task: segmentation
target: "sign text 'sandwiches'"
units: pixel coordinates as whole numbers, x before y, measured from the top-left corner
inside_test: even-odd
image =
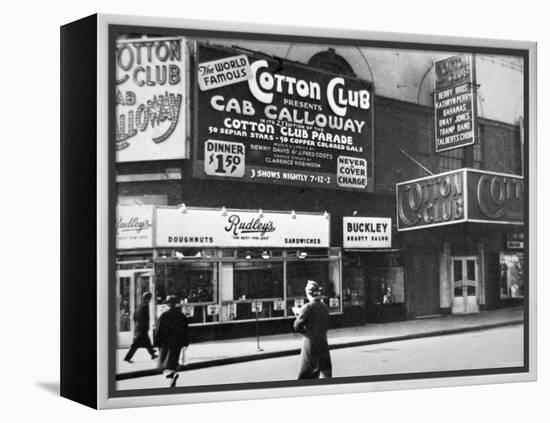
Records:
[[[402,183],[397,185],[397,208],[398,230],[406,230],[467,221],[494,223],[523,224],[524,220],[524,187],[523,178],[515,175],[498,174],[468,169],[462,169],[457,171]]]
[[[225,48],[199,44],[197,51],[198,98],[197,103],[197,144],[194,171],[194,177],[232,178],[244,181],[372,191],[372,166],[368,166],[371,156],[373,90],[370,83],[353,78],[340,76],[307,66]]]
[[[459,55],[435,62],[435,86],[434,97],[435,119],[435,150],[438,152],[473,144],[475,140],[475,128],[474,88],[471,55]]]
[[[118,162],[176,159],[185,157],[185,65],[185,51],[184,40],[180,38],[167,39],[143,38],[131,40],[121,40],[117,42],[115,59],[116,67],[115,95],[116,113],[115,138]]]

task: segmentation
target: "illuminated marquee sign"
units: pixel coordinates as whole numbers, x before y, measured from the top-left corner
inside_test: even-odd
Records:
[[[373,191],[372,126],[373,91],[371,83],[351,77],[339,75],[293,62],[288,62],[262,55],[216,46],[197,44],[197,77],[196,142],[193,177],[342,189]]]
[[[466,222],[513,224],[524,224],[524,185],[522,177],[514,175],[501,174],[468,169],[459,170],[431,176],[401,183],[396,185],[397,216],[398,230],[403,231]]]

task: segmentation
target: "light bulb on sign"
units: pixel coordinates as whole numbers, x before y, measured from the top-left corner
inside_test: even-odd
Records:
[[[291,219],[295,220],[296,218],[296,214],[294,210],[292,210],[291,213]]]
[[[185,214],[187,213],[187,209],[185,203],[182,203],[179,208],[180,213]]]
[[[225,206],[223,206],[221,210],[221,215],[225,217],[226,215],[227,217],[227,210]]]
[[[263,212],[263,210],[261,209],[259,209],[258,216],[260,219],[264,217]]]

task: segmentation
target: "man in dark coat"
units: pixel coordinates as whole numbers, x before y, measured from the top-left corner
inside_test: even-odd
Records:
[[[152,359],[158,358],[153,347],[148,333],[149,329],[149,304],[152,298],[151,292],[147,292],[142,295],[142,302],[136,309],[133,318],[135,323],[134,336],[133,342],[124,359],[126,362],[133,363],[132,358],[139,347],[140,348],[146,348]]]
[[[170,308],[160,316],[154,338],[154,342],[160,349],[159,367],[163,370],[168,372],[166,377],[172,379],[171,388],[176,385],[179,358],[182,348],[186,348],[189,344],[188,333],[188,324],[187,317],[182,313],[181,309],[175,306],[180,302],[176,296],[168,296],[166,302]]]
[[[308,281],[305,290],[309,302],[300,309],[294,324],[294,329],[298,332],[303,333],[304,337],[300,360],[298,379],[325,378],[332,378],[332,367],[327,338],[327,333],[329,325],[329,307],[321,301],[321,287],[314,281]]]

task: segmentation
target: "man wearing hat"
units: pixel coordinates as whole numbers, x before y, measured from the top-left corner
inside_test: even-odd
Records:
[[[327,305],[321,301],[321,293],[322,289],[316,281],[308,280],[305,289],[308,303],[301,308],[294,323],[294,329],[304,335],[304,339],[301,353],[298,379],[324,378],[328,378],[332,377],[332,368],[327,337],[327,333],[329,325],[329,309]]]
[[[181,308],[176,307],[180,300],[175,295],[167,296],[166,303],[169,309],[160,315],[154,341],[160,349],[159,368],[167,372],[166,377],[173,379],[169,387],[175,387],[178,376],[178,362],[182,348],[186,348],[189,344],[188,335],[188,324],[187,317],[182,312]]]
[[[152,346],[148,333],[149,329],[149,304],[152,298],[152,294],[149,292],[145,292],[142,296],[142,302],[136,309],[133,318],[135,323],[134,336],[133,342],[124,359],[126,362],[133,363],[132,359],[138,348],[146,348],[152,359],[158,358]]]

